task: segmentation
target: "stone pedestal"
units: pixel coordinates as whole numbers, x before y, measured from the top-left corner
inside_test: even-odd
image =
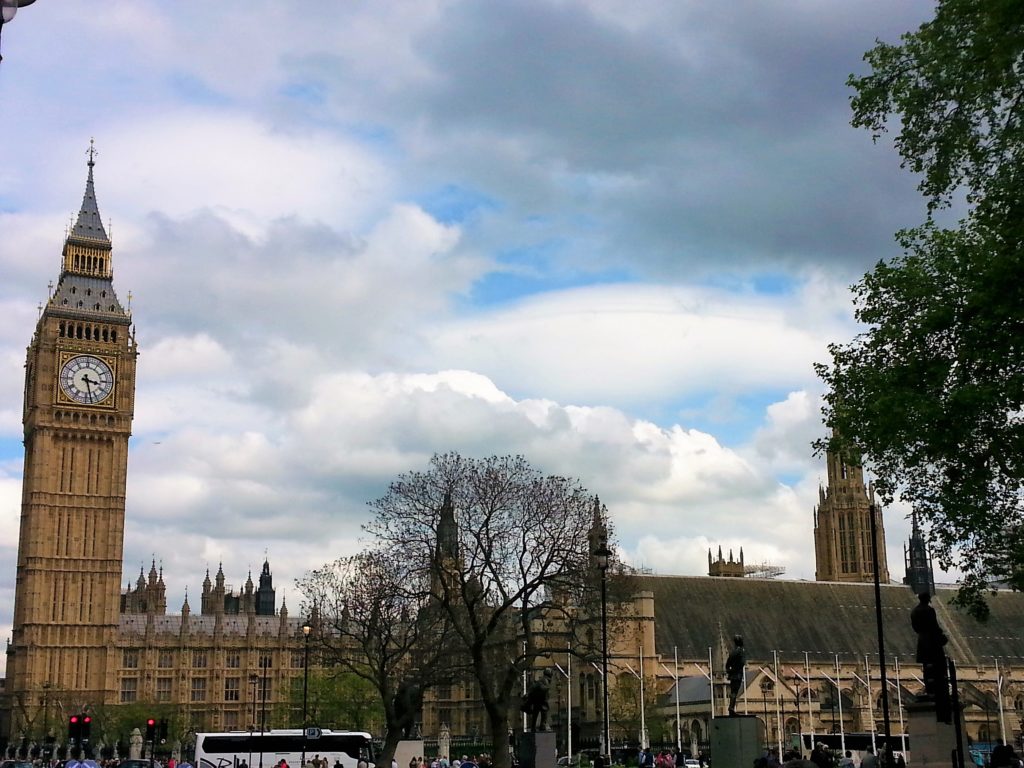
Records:
[[[954,725],[936,722],[935,702],[924,701],[905,704],[908,717],[906,725],[910,741],[908,764],[912,758],[914,767],[929,768],[940,766],[946,768],[953,763],[951,758],[956,748],[956,738]],[[965,764],[969,761],[965,758]]]
[[[519,760],[521,768],[556,768],[557,755],[556,736],[554,732],[544,732],[524,733],[520,741]]]
[[[407,768],[410,761],[414,758],[424,756],[424,744],[423,740],[412,739],[410,740],[399,740],[394,756],[399,768]]]
[[[765,740],[764,725],[756,716],[717,717],[711,721],[710,735],[711,759],[713,765],[725,768],[749,768],[757,758],[763,755]]]

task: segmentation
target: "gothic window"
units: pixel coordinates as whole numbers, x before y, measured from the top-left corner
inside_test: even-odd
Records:
[[[125,677],[121,681],[120,699],[121,703],[132,703],[137,700],[138,686],[138,677]]]
[[[171,701],[172,687],[172,677],[158,677],[156,681],[156,702],[167,702]]]
[[[174,655],[172,651],[160,650],[158,658],[158,667],[166,669],[174,667]]]
[[[204,677],[197,677],[192,679],[191,684],[191,702],[202,702],[206,701],[207,691],[207,679]]]
[[[304,662],[304,653],[295,651],[291,655],[291,667],[294,669],[302,669]]]
[[[192,664],[193,668],[206,668],[208,664],[207,652],[203,650],[193,651],[192,660]]]
[[[127,669],[137,669],[139,665],[139,651],[136,649],[123,649],[123,655],[122,666]]]
[[[240,665],[241,657],[239,652],[228,652],[226,655],[226,662],[225,664],[227,668],[236,669],[240,668],[241,664]]]
[[[269,701],[272,696],[272,680],[269,678],[261,678],[261,683],[260,687],[261,691],[260,697],[261,701]]]
[[[267,669],[272,668],[273,664],[273,658],[272,653],[263,651],[264,652],[260,652],[259,661],[259,667],[262,669]]]
[[[224,712],[224,725],[227,730],[236,730],[239,725],[239,714],[237,711],[229,710]]]
[[[224,700],[227,702],[235,702],[240,701],[240,685],[241,681],[239,677],[226,677],[225,682]]]

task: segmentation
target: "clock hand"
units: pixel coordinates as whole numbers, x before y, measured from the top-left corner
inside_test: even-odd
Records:
[[[87,387],[88,396],[90,402],[94,402],[95,399],[92,393],[91,382],[87,375],[83,375],[83,380]]]

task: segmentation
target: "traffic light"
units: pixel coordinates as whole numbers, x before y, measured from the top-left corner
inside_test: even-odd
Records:
[[[68,743],[73,745],[79,743],[81,732],[81,717],[77,714],[69,716],[68,727]]]
[[[145,740],[151,743],[155,741],[156,731],[156,722],[154,718],[149,718],[146,722],[146,735]]]
[[[80,738],[82,743],[84,744],[88,742],[90,738],[91,726],[92,720],[91,716],[87,714],[83,714],[81,717],[80,728]]]
[[[166,719],[161,719],[159,723],[159,735],[160,743],[166,743],[167,738],[168,734],[168,724]]]

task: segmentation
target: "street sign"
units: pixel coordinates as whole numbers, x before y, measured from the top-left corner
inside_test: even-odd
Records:
[[[319,739],[322,734],[321,728],[317,727],[307,727],[305,730],[305,737],[308,739]]]

